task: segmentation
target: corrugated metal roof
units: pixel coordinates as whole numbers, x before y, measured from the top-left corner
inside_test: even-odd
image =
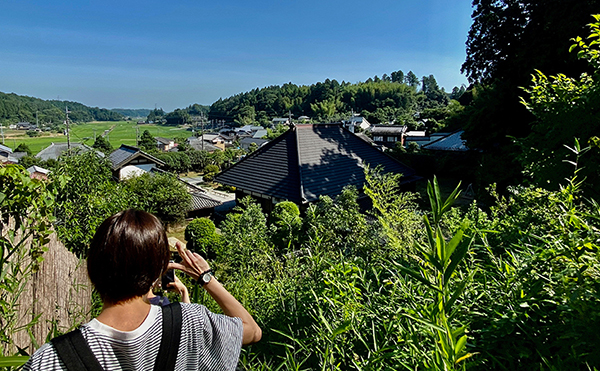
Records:
[[[378,150],[352,133],[336,124],[320,124],[318,125],[298,125],[293,128],[216,177],[216,181],[248,191],[300,203],[316,201],[321,195],[337,196],[346,185],[354,185],[361,190],[365,181],[364,168],[367,163],[374,167],[378,165],[383,166],[385,172],[404,173],[403,183],[415,180],[415,171]]]

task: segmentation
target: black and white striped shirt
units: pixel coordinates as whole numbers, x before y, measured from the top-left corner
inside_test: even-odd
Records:
[[[182,313],[182,324],[181,337],[175,369],[180,370],[235,370],[238,361],[242,343],[243,328],[241,319],[213,313],[209,311],[202,305],[181,303]],[[117,330],[94,319],[81,327],[82,333],[92,351],[105,370],[153,370],[160,345],[162,333],[162,307],[152,305],[149,314],[142,324],[135,330],[126,332]],[[23,370],[67,370],[50,342],[38,349],[26,364]]]

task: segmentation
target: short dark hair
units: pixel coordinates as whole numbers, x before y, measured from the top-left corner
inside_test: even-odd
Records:
[[[170,257],[170,253],[167,237],[163,226],[159,220],[153,215],[144,211],[129,209],[120,212],[108,218],[98,227],[91,243],[88,253],[87,265],[89,278],[104,301],[116,303],[146,294],[157,279],[166,272]]]

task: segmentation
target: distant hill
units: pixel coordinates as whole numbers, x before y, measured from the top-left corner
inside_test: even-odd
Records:
[[[77,122],[102,121],[118,121],[124,119],[124,115],[120,113],[103,108],[93,107],[89,107],[77,102],[54,100],[44,100],[37,98],[9,93],[9,94],[0,92],[0,123],[7,124],[21,122],[36,122],[36,111],[37,113],[37,120],[41,123],[60,123],[64,121],[65,117],[65,107],[68,107],[70,119]]]
[[[117,108],[113,108],[115,109],[111,109],[111,111],[118,113],[126,117],[137,118],[145,118],[149,115],[152,110],[150,109],[131,109]]]

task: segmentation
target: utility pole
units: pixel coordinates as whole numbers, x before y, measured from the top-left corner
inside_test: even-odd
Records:
[[[69,120],[68,113],[71,111],[69,111],[67,106],[65,106],[66,118],[66,123],[67,137],[68,151],[69,153],[71,148],[70,141],[70,135]]]
[[[4,131],[3,132],[4,126],[2,125],[1,124],[0,128],[2,139],[2,144],[4,145],[5,142]]]
[[[201,144],[201,149],[204,150],[204,114],[202,111],[201,116],[201,125],[202,129],[201,136],[202,139]]]
[[[136,126],[136,147],[139,147],[139,126]]]

